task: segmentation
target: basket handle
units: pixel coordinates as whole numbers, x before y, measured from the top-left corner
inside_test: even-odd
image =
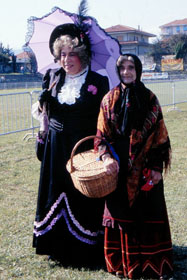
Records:
[[[71,174],[74,170],[73,163],[73,158],[76,151],[78,147],[81,144],[86,141],[90,139],[92,139],[97,138],[105,141],[103,138],[95,135],[90,135],[92,136],[88,136],[78,141],[75,145],[71,153],[70,160],[70,172]]]

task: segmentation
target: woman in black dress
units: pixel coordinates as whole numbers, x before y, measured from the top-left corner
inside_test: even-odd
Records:
[[[77,190],[74,187],[70,176],[66,169],[66,164],[70,157],[71,152],[75,144],[81,139],[87,136],[96,134],[96,126],[100,103],[104,95],[109,89],[108,78],[90,70],[89,66],[91,57],[90,44],[88,37],[74,24],[63,24],[55,28],[50,37],[50,49],[56,60],[59,61],[61,67],[53,70],[49,69],[43,79],[43,90],[39,98],[40,108],[45,101],[49,110],[49,128],[48,132],[41,164],[39,187],[34,233],[33,245],[36,249],[36,253],[49,255],[53,258],[67,264],[93,264],[95,260],[99,261],[103,260],[103,243],[102,216],[104,205],[102,199],[93,199],[85,197]],[[86,146],[82,145],[79,151],[88,150],[93,143],[88,142]]]

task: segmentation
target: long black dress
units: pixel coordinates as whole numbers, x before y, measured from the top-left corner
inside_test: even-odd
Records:
[[[61,67],[59,70],[48,70],[43,80],[43,88],[48,88],[53,81],[57,82],[52,91],[52,96],[49,102],[49,111],[50,117],[49,130],[41,166],[37,206],[36,217],[34,225],[34,232],[33,245],[36,249],[36,253],[50,255],[64,263],[71,264],[93,264],[95,259],[99,261],[103,260],[103,239],[102,218],[104,203],[103,199],[93,199],[85,197],[77,190],[74,187],[70,176],[66,169],[66,164],[70,157],[72,149],[77,142],[84,137],[96,134],[97,119],[101,100],[103,96],[109,89],[107,78],[89,70],[85,82],[81,88],[79,97],[74,104],[70,105],[58,103],[57,95],[64,82],[65,74]],[[88,149],[93,146],[93,142],[88,141],[85,145],[81,145],[78,152]]]
[[[100,112],[98,119],[98,128],[97,135],[108,140],[112,145],[120,160],[120,167],[118,177],[118,185],[116,190],[107,196],[103,218],[103,224],[105,227],[105,256],[107,269],[110,273],[114,273],[118,272],[125,277],[132,279],[139,279],[144,276],[147,279],[160,279],[161,276],[168,276],[172,275],[173,269],[172,243],[164,193],[163,179],[151,189],[146,191],[142,189],[147,180],[146,176],[146,169],[162,172],[164,167],[168,166],[170,162],[171,149],[169,136],[164,121],[161,108],[157,97],[149,90],[145,88],[143,84],[139,83],[135,87],[126,87],[124,92],[120,85],[111,90],[102,100]],[[99,140],[96,141],[100,151],[100,156],[105,153],[111,151]]]

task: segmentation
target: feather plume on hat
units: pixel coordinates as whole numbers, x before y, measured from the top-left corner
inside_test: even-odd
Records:
[[[86,16],[87,10],[87,2],[86,0],[82,0],[80,3],[78,10],[77,18],[75,22],[76,23],[71,23],[63,24],[56,26],[54,30],[52,31],[49,42],[49,45],[51,53],[53,54],[53,44],[54,42],[59,36],[68,34],[73,37],[77,37],[79,40],[80,44],[84,44],[86,46],[89,56],[91,56],[91,52],[90,41],[88,35],[90,25],[88,22],[88,17]]]

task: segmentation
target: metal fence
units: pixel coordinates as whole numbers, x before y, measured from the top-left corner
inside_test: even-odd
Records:
[[[39,91],[26,91],[24,92],[8,93],[0,94],[0,135],[5,135],[18,132],[25,131],[30,131],[25,136],[26,139],[31,138],[35,135],[35,131],[39,126],[38,122],[32,118],[31,111],[32,106],[36,101],[38,97]],[[187,102],[187,81],[172,81],[166,82],[156,81],[152,82],[148,82],[144,82],[147,87],[151,90],[157,95],[160,102],[161,106],[171,106],[170,110],[173,109],[177,109],[176,104]]]
[[[176,104],[183,103],[187,102],[187,80],[179,80],[177,81],[161,81],[157,82],[153,81],[145,82],[144,83],[146,86],[148,88],[154,93],[156,94],[158,98],[161,105],[162,106],[171,106],[175,107]]]
[[[24,89],[28,90],[32,88],[34,89],[37,88],[41,88],[41,81],[39,82],[14,82],[16,83],[11,82],[7,83],[3,82],[0,83],[0,90],[16,89]]]
[[[31,112],[32,105],[36,102],[38,97],[39,91],[35,91],[29,92],[30,91],[26,91],[24,92],[8,93],[0,94],[0,135],[4,135],[14,133],[25,131],[29,131],[31,132],[25,135],[28,136],[26,135],[33,137],[35,133],[34,134],[35,129],[39,127],[39,123],[35,120],[33,118]]]

